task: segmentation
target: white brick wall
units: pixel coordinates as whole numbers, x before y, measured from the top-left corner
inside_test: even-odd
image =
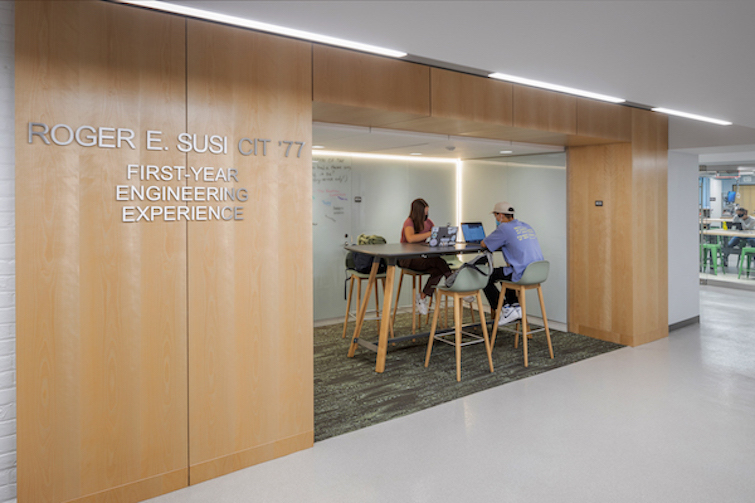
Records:
[[[15,341],[15,202],[14,106],[14,2],[9,0],[0,0],[0,502],[16,501],[16,418]]]

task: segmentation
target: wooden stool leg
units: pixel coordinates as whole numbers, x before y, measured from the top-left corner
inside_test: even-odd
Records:
[[[500,292],[496,310],[495,313],[491,313],[493,318],[493,330],[491,338],[491,346],[494,346],[497,334],[498,328],[498,322],[502,313],[502,309],[505,290],[503,286]],[[491,305],[491,309],[493,308]]]
[[[438,318],[439,314],[439,310],[436,309],[433,315],[433,320],[431,326],[431,330],[428,342],[428,344],[424,366],[428,367],[432,349],[435,334],[437,326]],[[442,294],[438,290],[437,295],[439,296]],[[439,299],[438,304],[441,303]]]
[[[412,301],[411,299],[412,307],[412,334],[415,334],[417,326],[416,325],[416,295],[417,297],[416,288],[416,275],[412,275]]]
[[[448,324],[448,304],[449,296],[445,295],[447,296],[443,296],[444,308],[443,307],[444,316],[444,320],[442,328],[447,328]],[[438,305],[440,306],[440,301]]]
[[[375,261],[373,261],[368,281],[368,285],[365,291],[364,301],[359,303],[359,307],[357,313],[357,318],[354,331],[347,355],[350,358],[354,357],[358,344],[356,340],[360,335],[369,301],[370,293],[370,281],[374,282],[379,263]],[[380,357],[380,352],[378,352],[378,357]],[[382,372],[382,369],[377,371]],[[360,280],[360,286],[361,284],[361,278]]]
[[[355,278],[353,275],[350,278],[350,284],[347,303],[346,309],[346,313],[345,318],[343,331],[342,338],[345,338],[345,334],[346,334],[350,311],[350,307],[352,299],[353,290],[354,286]]]
[[[524,353],[524,357],[525,367],[528,367],[528,336],[529,332],[527,320],[526,307],[526,301],[525,290],[522,288],[517,289],[517,293],[522,311],[522,316],[521,320],[523,329],[522,330],[522,337]]]
[[[380,330],[380,325],[381,321],[380,317],[379,294],[378,281],[375,281],[374,290],[375,288],[375,304],[376,312],[375,310],[376,316],[376,326],[378,333]],[[385,281],[383,278],[383,285],[385,285]]]
[[[474,323],[475,323],[475,317],[473,304],[470,304],[469,308],[470,310],[471,322]],[[480,312],[482,312],[481,309]]]
[[[461,345],[462,337],[461,330],[460,299],[459,294],[455,292],[453,302],[455,333],[456,372],[458,382],[461,380]]]
[[[482,307],[482,300],[481,295],[479,289],[476,294],[477,304],[479,310],[481,327],[482,327],[484,342],[487,355],[489,362],[490,371],[494,372],[493,364],[492,359],[492,348],[488,334],[487,328],[484,317],[484,313]]]
[[[399,284],[396,296],[393,313],[392,320],[392,327],[395,322],[395,320],[399,303],[403,279],[405,273],[403,269],[400,276],[399,283]]]
[[[549,329],[547,317],[545,309],[543,296],[542,292],[541,285],[537,285],[537,289],[542,316],[547,339],[548,346],[550,354],[550,358],[553,359],[554,355],[552,345]]]
[[[387,320],[389,323],[389,329],[390,335],[389,339],[395,337],[393,319],[390,315],[390,306],[388,306],[388,313]],[[386,278],[383,278],[382,281],[383,285],[384,297],[384,304],[385,302],[386,282]],[[382,322],[382,313],[380,318]]]
[[[430,312],[433,307],[433,304],[435,297],[434,293],[431,297],[430,295],[430,300],[428,306],[428,313],[426,316],[425,325],[429,323],[430,321]],[[423,315],[420,315],[419,319],[419,323],[420,329],[422,325],[421,316]],[[437,304],[440,305],[440,300],[438,300]],[[420,283],[421,285],[421,281],[420,279]]]
[[[519,339],[521,327],[521,323],[522,322],[518,321],[515,326],[515,342],[514,347],[517,348],[519,347]]]
[[[357,281],[357,304],[358,308],[361,307],[361,299],[362,283],[363,279],[361,278],[360,277]]]

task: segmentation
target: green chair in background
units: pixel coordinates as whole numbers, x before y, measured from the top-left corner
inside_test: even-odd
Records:
[[[725,269],[723,265],[724,261],[722,249],[722,245],[720,244],[704,243],[700,245],[701,267],[701,271],[705,273],[706,267],[710,262],[710,266],[713,270],[714,275],[717,275],[718,267],[720,267],[724,275],[725,273]]]
[[[741,278],[742,271],[744,266],[746,261],[746,277],[750,278],[748,277],[752,268],[753,270],[752,262],[755,261],[755,247],[743,247],[741,250],[738,271],[738,279]]]

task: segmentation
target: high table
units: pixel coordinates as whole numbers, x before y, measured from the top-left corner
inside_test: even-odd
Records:
[[[707,229],[702,231],[703,235],[720,236],[731,237],[750,238],[748,239],[755,238],[755,231],[745,231],[730,229],[725,230],[723,229]]]
[[[391,316],[392,297],[396,264],[399,259],[408,259],[422,257],[431,257],[454,254],[479,252],[484,248],[479,244],[458,244],[450,246],[431,247],[421,244],[392,243],[391,244],[357,245],[346,245],[345,249],[354,252],[362,253],[373,256],[373,260],[367,288],[357,314],[356,325],[348,353],[348,357],[353,357],[358,345],[377,352],[375,372],[381,373],[384,371],[388,342],[388,334]],[[378,343],[377,348],[372,344],[359,338],[371,291],[374,287],[378,268],[381,258],[386,259],[387,265],[383,304]]]

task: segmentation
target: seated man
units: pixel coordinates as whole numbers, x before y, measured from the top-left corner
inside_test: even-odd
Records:
[[[484,291],[493,312],[497,307],[500,293],[494,282],[502,280],[517,282],[526,268],[530,263],[543,260],[543,256],[534,230],[527,224],[515,219],[515,210],[508,202],[498,202],[492,211],[497,223],[497,228],[482,241],[482,246],[492,252],[501,250],[508,266],[495,268]],[[498,325],[503,325],[521,319],[522,313],[515,290],[506,289],[504,302]]]
[[[735,215],[732,220],[732,224],[741,223],[741,230],[755,230],[755,218],[749,216],[747,210],[741,207],[736,209]],[[724,248],[724,265],[728,265],[728,255],[737,251],[733,249],[740,245],[740,241],[744,243],[743,246],[755,247],[755,237],[749,238],[732,237]]]
[[[748,211],[741,207],[736,209],[736,213],[731,223],[740,223],[742,227],[742,230],[755,230],[755,218],[748,215]],[[733,237],[728,244],[729,247],[733,247],[738,245],[741,239],[747,243],[747,246],[755,246],[755,238],[747,238]]]

